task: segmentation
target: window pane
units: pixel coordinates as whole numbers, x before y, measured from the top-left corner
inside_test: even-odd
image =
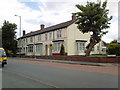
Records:
[[[61,47],[61,43],[54,43],[54,48],[55,46],[54,51],[55,51],[59,52]]]
[[[38,41],[41,41],[41,35],[38,35]]]
[[[85,43],[83,42],[77,42],[77,51],[84,51],[85,49]]]
[[[61,30],[58,30],[57,33],[57,38],[61,38],[62,37],[62,33]]]
[[[45,34],[45,40],[47,40],[47,34]]]
[[[36,45],[36,52],[42,52],[42,44],[40,45]]]
[[[52,33],[49,33],[49,39],[52,40]]]

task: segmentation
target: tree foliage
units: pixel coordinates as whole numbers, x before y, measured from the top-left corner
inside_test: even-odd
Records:
[[[111,54],[113,55],[120,56],[120,44],[118,43],[110,43],[108,46],[108,51],[107,49],[108,54],[112,55]]]
[[[110,27],[109,24],[110,24],[109,22],[112,18],[112,16],[108,17],[109,10],[107,8],[106,10],[107,2],[106,0],[105,2],[101,3],[102,2],[97,3],[93,2],[87,2],[87,4],[85,6],[77,4],[76,7],[81,11],[74,13],[73,14],[77,17],[76,24],[79,26],[77,26],[80,31],[84,33],[87,33],[92,32],[92,34],[90,38],[90,43],[87,45],[86,50],[87,48],[86,52],[86,56],[90,55],[90,53],[92,49],[95,45],[101,41],[101,37],[109,31],[104,30]]]
[[[113,41],[110,42],[112,43],[117,43],[117,40],[113,40]]]
[[[15,30],[17,29],[17,25],[14,23],[9,23],[9,21],[4,21],[2,28],[2,46],[6,51],[7,53],[9,56],[9,52],[7,52],[8,51],[14,52],[12,53],[15,54],[16,54],[17,46],[16,35],[14,34],[16,34]]]
[[[61,55],[65,55],[65,49],[63,43],[61,46],[60,53]]]

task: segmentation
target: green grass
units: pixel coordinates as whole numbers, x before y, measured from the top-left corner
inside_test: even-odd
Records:
[[[107,54],[97,54],[95,55],[90,55],[93,56],[107,56]]]

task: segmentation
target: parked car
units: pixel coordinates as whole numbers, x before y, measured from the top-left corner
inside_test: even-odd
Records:
[[[6,63],[7,65],[7,56],[5,50],[2,48],[0,48],[0,64],[3,68]]]

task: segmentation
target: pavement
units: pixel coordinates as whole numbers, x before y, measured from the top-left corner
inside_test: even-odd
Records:
[[[91,62],[77,61],[72,61],[62,60],[58,60],[48,59],[44,59],[30,58],[16,58],[18,59],[22,60],[20,59],[24,60],[22,59],[27,60],[32,60],[46,62],[51,62],[60,63],[73,64],[86,65],[99,66],[118,66],[118,63],[101,63],[95,62]]]

